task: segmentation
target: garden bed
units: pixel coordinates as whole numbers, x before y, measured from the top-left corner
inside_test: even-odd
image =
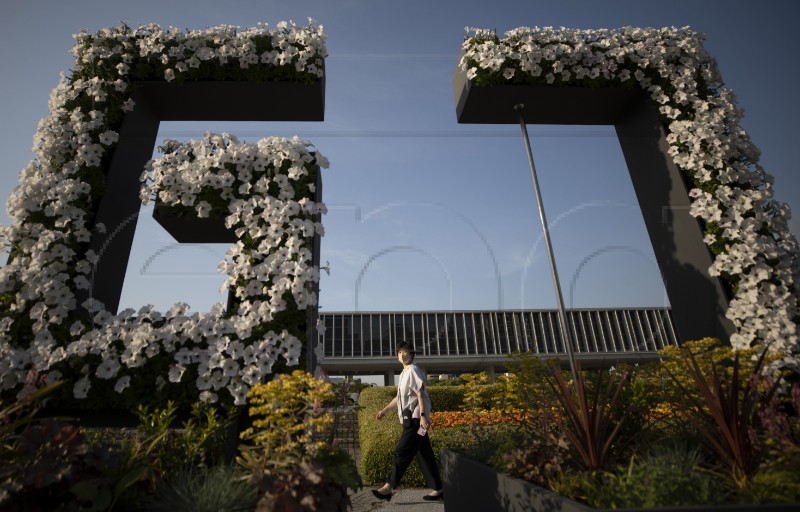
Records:
[[[797,511],[797,504],[725,505],[705,505],[674,507],[607,509],[594,508],[521,479],[515,478],[455,451],[446,449],[441,451],[441,468],[445,497],[445,511],[481,510],[483,512],[501,512],[521,510],[576,512],[622,510],[628,511],[649,510],[656,510],[660,512],[681,511],[736,511],[753,510],[757,507],[758,511]]]

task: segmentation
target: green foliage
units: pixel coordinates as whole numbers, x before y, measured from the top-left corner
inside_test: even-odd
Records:
[[[57,382],[50,385],[36,389],[35,384],[26,386],[21,397],[8,405],[0,401],[0,440],[0,461],[7,461],[14,457],[17,445],[22,431],[30,425],[40,407],[40,402],[62,385],[64,382]],[[29,376],[36,374],[32,372]]]
[[[339,512],[348,508],[350,502],[346,487],[326,478],[326,470],[321,462],[317,460],[303,460],[282,474],[266,474],[259,482],[259,492],[260,496],[256,509],[257,511],[282,512]]]
[[[248,394],[249,410],[252,426],[241,433],[240,437],[251,444],[241,446],[242,455],[239,462],[249,469],[260,468],[254,474],[296,464],[299,460],[313,456],[316,450],[325,444],[320,441],[315,441],[331,427],[333,417],[321,410],[321,404],[334,398],[331,385],[314,378],[311,374],[300,370],[296,370],[290,374],[282,374],[272,381],[254,386]]]
[[[463,410],[465,399],[465,389],[462,383],[456,386],[438,386],[428,387],[428,391],[434,411],[458,411]],[[384,406],[396,395],[397,391],[396,386],[376,386],[362,391],[359,398],[359,405],[366,406],[375,405]],[[492,401],[491,391],[488,391],[487,401]],[[486,387],[491,388],[492,384]]]
[[[434,411],[455,411],[462,410],[465,402],[465,395],[463,386],[454,387],[449,386],[445,387],[429,387],[428,392],[431,399],[432,405]]]
[[[375,408],[375,413],[388,403],[393,397],[397,395],[397,386],[374,386],[362,391],[359,398],[359,404],[366,408]],[[360,419],[363,416],[359,415],[359,423],[361,423]]]
[[[430,380],[427,384],[429,387],[429,389],[433,387],[448,387],[461,386],[464,384],[458,379],[448,378],[446,379],[438,379]]]
[[[488,374],[483,371],[478,373],[462,375],[462,379],[465,383],[464,403],[463,410],[477,415],[480,411],[492,407],[487,389],[490,378]]]
[[[397,388],[393,386],[366,388],[360,395],[359,430],[361,453],[361,473],[365,481],[371,483],[383,482],[391,470],[394,450],[403,430],[395,413],[391,411],[380,423],[374,419],[376,415],[396,394]],[[520,433],[510,426],[474,427],[464,426],[439,428],[435,425],[429,432],[433,449],[438,461],[440,451],[445,448],[467,451],[474,457],[486,460],[518,444]],[[434,412],[459,411],[466,407],[468,390],[466,385],[453,386],[436,386],[428,389]],[[460,382],[476,380],[472,387],[473,407],[482,410],[490,409],[501,400],[504,392],[503,384],[479,383],[489,381],[480,377],[461,377]],[[404,477],[404,485],[424,486],[424,478],[416,465],[412,463]]]
[[[60,386],[61,382],[38,388],[38,375],[32,371],[20,398],[0,410],[0,508],[10,511],[38,509],[47,510],[60,508],[64,510],[77,509],[82,501],[91,510],[104,510],[111,507],[127,487],[125,479],[115,481],[112,468],[119,465],[119,452],[108,446],[90,446],[77,426],[52,418],[35,418],[41,402]],[[94,493],[81,490],[95,488]]]
[[[217,416],[217,410],[197,403],[190,420],[184,423],[181,431],[173,430],[176,408],[170,401],[165,409],[139,407],[139,430],[127,435],[114,437],[97,431],[87,431],[59,418],[34,418],[38,403],[59,385],[51,385],[24,395],[22,399],[0,411],[0,432],[2,468],[0,472],[0,502],[4,510],[112,510],[118,503],[131,503],[137,491],[146,491],[160,479],[179,467],[186,465],[201,465],[216,457],[221,457],[225,425]]]
[[[52,418],[47,418],[28,423],[16,439],[13,454],[9,453],[0,472],[0,507],[6,511],[40,510],[111,510],[117,502],[129,496],[132,486],[140,480],[145,472],[145,467],[126,464],[126,454],[115,444],[90,444],[77,426]]]
[[[729,469],[732,480],[738,487],[746,487],[749,481],[755,474],[765,452],[758,437],[759,422],[758,417],[759,411],[769,407],[780,381],[771,382],[760,374],[767,352],[765,348],[750,372],[742,371],[739,351],[734,354],[729,373],[712,361],[708,370],[704,371],[691,350],[687,348],[681,348],[690,365],[685,370],[692,378],[699,397],[693,397],[689,406],[681,411],[696,428],[705,441]],[[679,389],[689,396],[688,389],[677,375],[667,368],[667,373]]]
[[[751,478],[745,487],[739,490],[738,497],[740,502],[749,503],[800,503],[800,470],[795,463],[793,468],[784,468],[761,470]],[[791,456],[797,461],[800,457],[797,447],[795,447]]]
[[[681,506],[699,504],[716,504],[726,501],[726,490],[713,473],[703,469],[704,460],[702,452],[684,445],[667,445],[656,449],[643,458],[632,457],[627,465],[618,466],[615,471],[592,471],[582,473],[577,479],[580,488],[577,492],[593,507],[602,508],[625,508],[671,506]]]
[[[664,357],[660,365],[661,372],[657,375],[663,379],[661,383],[664,387],[665,397],[672,399],[678,404],[685,407],[691,405],[696,398],[700,398],[699,390],[695,388],[695,382],[692,373],[688,370],[696,364],[704,375],[708,375],[715,369],[730,375],[733,370],[733,360],[736,353],[740,353],[739,372],[753,373],[759,350],[754,348],[736,351],[731,346],[723,344],[716,338],[705,338],[700,340],[685,342],[680,347],[674,346],[668,346],[658,352]],[[772,358],[765,361],[771,362]]]
[[[359,433],[361,457],[361,475],[366,483],[376,483],[383,482],[391,470],[395,445],[401,434],[402,428],[392,410],[382,421],[376,421],[376,415],[397,393],[397,388],[393,386],[367,388],[361,393],[359,403],[361,407],[358,414]],[[415,482],[418,470],[413,464],[405,476],[406,483]]]
[[[220,418],[218,409],[212,405],[197,403],[193,406],[191,418],[182,423],[182,428],[177,430],[177,406],[169,400],[165,408],[152,408],[140,405],[136,412],[139,419],[136,435],[123,439],[122,443],[133,459],[142,461],[149,469],[149,475],[152,482],[184,466],[208,467],[218,464],[222,461],[226,434],[233,417]]]
[[[547,382],[551,369],[547,361],[530,353],[515,353],[508,356],[512,363],[509,368],[510,375],[498,381],[505,387],[503,404],[506,410],[529,411],[536,413],[531,418],[531,423],[525,425],[529,431],[543,431],[552,428],[551,423],[554,419],[552,412],[553,407],[557,406],[557,400]]]
[[[568,458],[560,459],[537,450],[536,436],[548,432],[545,428],[529,432],[532,436],[510,449],[481,439],[475,452],[491,465],[597,507],[649,507],[731,503],[797,503],[800,498],[800,383],[787,390],[759,373],[770,356],[757,357],[756,350],[735,351],[712,338],[665,349],[663,362],[623,367],[596,373],[596,379],[586,378],[587,372],[581,372],[577,384],[567,381],[560,369],[553,368],[553,391],[563,398],[562,410],[569,423],[570,443],[582,457],[581,464],[575,467]],[[591,446],[612,447],[604,465],[593,468],[587,464],[583,452]],[[546,478],[540,473],[554,460],[562,464]],[[628,460],[626,464],[612,466],[613,460]],[[751,468],[749,476],[743,476],[745,467]],[[505,455],[498,458],[497,454],[505,449]]]
[[[568,444],[563,436],[556,433],[544,433],[529,438],[523,443],[506,451],[502,451],[498,466],[511,475],[518,477],[542,486],[547,487],[550,481],[558,477],[561,473],[568,460]]]
[[[308,510],[339,510],[349,504],[347,489],[357,490],[362,485],[355,464],[349,455],[321,441],[333,421],[330,413],[322,409],[322,403],[335,399],[331,384],[316,379],[309,373],[297,370],[289,374],[281,375],[271,382],[254,386],[248,395],[249,410],[252,426],[241,433],[241,438],[247,442],[239,447],[241,455],[236,460],[245,473],[244,478],[258,489],[257,510],[281,511]]]
[[[800,502],[800,383],[794,383],[787,395],[773,400],[770,404],[759,411],[759,422],[763,430],[762,440],[767,451],[765,458],[751,481],[740,493],[744,501],[755,503],[780,502]]]
[[[355,462],[348,453],[336,448],[329,446],[324,446],[317,453],[316,460],[322,465],[324,478],[348,489],[357,490],[362,487],[362,481]]]
[[[253,510],[257,500],[256,487],[242,479],[231,466],[219,465],[207,468],[186,466],[173,473],[167,478],[158,482],[153,493],[141,501],[140,506],[146,510],[157,512],[227,512]]]
[[[448,399],[432,398],[435,411],[479,409],[485,393],[492,388],[495,408],[546,411],[559,394],[566,399],[561,412],[571,429],[554,429],[556,418],[523,427],[500,425],[475,428],[471,426],[433,429],[431,438],[435,453],[447,446],[504,471],[598,507],[648,507],[726,504],[797,503],[800,499],[800,382],[781,394],[757,372],[766,360],[751,357],[756,351],[736,352],[709,338],[664,350],[663,361],[581,373],[578,384],[566,380],[566,374],[531,355],[518,355],[510,378],[498,378],[498,384],[483,384],[481,376],[459,379],[469,385],[433,387],[429,391],[448,393]],[[693,422],[700,416],[700,409],[691,406],[708,394],[693,376],[699,368],[710,390],[715,390],[729,406],[738,401],[738,410],[757,393],[760,398],[749,430],[763,450],[757,472],[740,487],[732,486],[730,478],[719,472],[719,455],[700,441]],[[382,483],[391,469],[393,450],[402,429],[397,421],[375,422],[375,414],[396,395],[396,387],[366,389],[362,394],[359,420],[362,456],[362,473],[367,483]],[[565,446],[563,437],[570,431],[569,445],[595,449],[596,460],[605,461],[593,469],[586,469],[586,460],[577,460]],[[415,465],[410,466],[404,485],[425,485]],[[702,403],[705,414],[714,419],[706,404]],[[710,385],[716,376],[719,386]],[[445,409],[443,403],[456,404]]]

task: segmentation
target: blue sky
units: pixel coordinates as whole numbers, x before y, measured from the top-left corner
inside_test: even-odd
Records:
[[[6,199],[16,185],[19,172],[32,157],[32,138],[60,72],[71,68],[72,34],[83,28],[93,31],[124,21],[134,25],[152,22],[191,29],[224,24],[245,27],[291,19],[303,23],[310,15],[325,27],[328,37],[326,121],[314,123],[163,123],[158,138],[197,139],[204,131],[227,131],[250,143],[268,135],[300,136],[312,142],[332,163],[323,176],[326,236],[322,240],[322,262],[330,261],[330,275],[321,275],[321,311],[345,311],[554,308],[555,298],[519,126],[457,125],[450,82],[466,26],[497,29],[499,33],[520,26],[560,26],[582,28],[689,26],[706,34],[706,48],[717,58],[723,77],[746,112],[743,124],[762,153],[761,163],[775,178],[776,197],[800,213],[800,186],[794,149],[800,137],[800,100],[795,92],[800,76],[795,25],[800,9],[795,2],[675,1],[502,1],[391,2],[378,0],[214,1],[45,0],[4,4],[0,18],[0,163],[0,196]],[[566,305],[576,307],[664,306],[669,305],[612,126],[529,126]],[[151,220],[149,211],[142,209],[120,307],[154,304],[163,311],[179,300],[201,312],[225,298],[216,292],[222,279],[215,270],[227,247],[220,245],[178,245]],[[794,233],[800,233],[798,219],[791,220]],[[3,210],[0,224],[10,221]]]

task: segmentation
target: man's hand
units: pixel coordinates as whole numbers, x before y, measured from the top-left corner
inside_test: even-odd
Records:
[[[376,415],[376,420],[380,422],[385,415],[385,414],[384,410],[382,408]]]

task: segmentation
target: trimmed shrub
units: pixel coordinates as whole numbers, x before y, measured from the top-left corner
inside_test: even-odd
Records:
[[[358,420],[361,455],[361,476],[365,483],[378,483],[383,482],[391,470],[394,448],[403,428],[392,413],[387,414],[380,422],[375,419],[376,414],[396,395],[397,389],[394,385],[386,387],[372,387],[361,392],[359,403],[360,407]],[[412,465],[406,476],[406,482],[411,482],[414,472],[419,473],[419,469]]]
[[[465,402],[465,390],[463,385],[459,386],[445,387],[429,387],[428,392],[431,399],[433,411],[455,411],[462,410]]]

